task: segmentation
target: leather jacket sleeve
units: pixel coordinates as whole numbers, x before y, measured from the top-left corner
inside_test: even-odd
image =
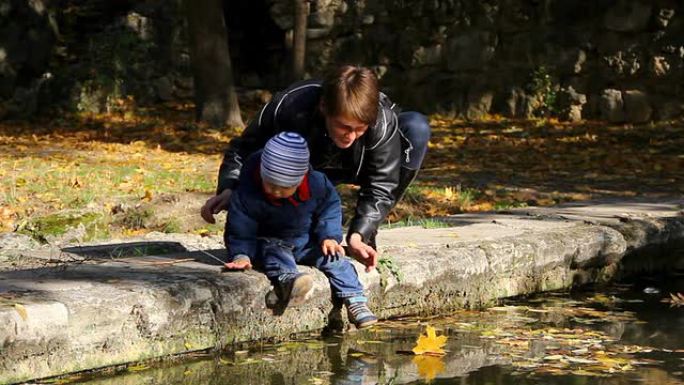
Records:
[[[218,178],[217,195],[226,189],[234,190],[238,183],[241,169],[246,158],[251,154],[264,147],[269,138],[276,134],[276,125],[274,122],[274,111],[278,98],[276,97],[264,106],[254,119],[249,124],[240,136],[233,138],[230,142],[228,147],[224,153],[223,159],[219,169]]]
[[[369,132],[363,150],[361,168],[359,175],[360,189],[358,195],[355,213],[350,225],[348,236],[358,232],[366,243],[370,240],[393,206],[395,201],[394,192],[398,185],[399,181],[401,146],[397,117],[389,108],[384,107],[379,110],[378,121],[373,132]]]

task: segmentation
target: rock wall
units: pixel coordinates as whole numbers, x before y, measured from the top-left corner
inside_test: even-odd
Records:
[[[493,113],[511,117],[554,116],[569,120],[603,119],[614,123],[672,119],[684,115],[684,4],[677,0],[486,0],[312,0],[308,22],[307,67],[310,76],[319,76],[326,68],[337,63],[358,63],[375,68],[390,96],[404,107],[477,119]],[[131,96],[138,104],[192,97],[192,91],[185,23],[179,0],[130,1],[78,0],[4,0],[0,2],[0,116],[30,116],[54,105],[90,112],[112,111]],[[292,0],[247,0],[224,3],[236,82],[242,88],[280,89],[288,83],[293,22]]]
[[[140,2],[125,0],[5,0],[0,2],[0,118],[25,118],[56,109],[98,113],[123,109],[133,103],[151,103],[192,96],[192,79],[190,75],[188,48],[185,37],[185,23],[179,11],[179,0],[155,0]]]
[[[490,112],[512,117],[526,117],[536,115],[557,115],[565,119],[598,118],[614,122],[642,122],[682,116],[684,108],[684,3],[672,0],[608,0],[586,1],[559,0],[401,0],[365,1],[322,0],[312,3],[309,21],[308,68],[314,72],[333,62],[356,62],[375,67],[392,97],[405,105],[427,111],[439,111],[476,119]],[[270,13],[282,29],[291,30],[290,0],[274,0]]]

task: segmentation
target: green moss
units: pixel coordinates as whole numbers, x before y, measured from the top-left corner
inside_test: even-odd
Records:
[[[87,212],[85,213],[59,213],[30,219],[19,225],[18,232],[32,237],[40,242],[47,243],[49,237],[58,237],[64,235],[71,229],[77,228],[82,225],[85,230],[85,234],[84,238],[79,240],[84,241],[106,237],[108,234],[107,228],[108,222],[104,216],[98,213]]]
[[[390,275],[394,277],[399,283],[403,281],[403,275],[399,266],[390,255],[386,255],[378,260],[378,264],[377,268],[380,275],[380,287],[387,287],[388,279]]]

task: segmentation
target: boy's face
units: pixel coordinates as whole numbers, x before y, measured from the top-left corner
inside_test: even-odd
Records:
[[[272,196],[280,199],[284,198],[288,198],[292,196],[296,192],[298,185],[293,186],[289,187],[285,187],[273,184],[262,180],[263,191]]]

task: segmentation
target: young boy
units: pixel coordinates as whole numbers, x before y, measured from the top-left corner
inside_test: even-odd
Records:
[[[254,266],[264,271],[273,284],[275,292],[282,304],[298,305],[303,303],[312,288],[312,275],[298,272],[296,263],[316,267],[328,277],[333,296],[343,302],[347,309],[350,321],[361,329],[378,321],[375,315],[370,311],[355,269],[348,259],[342,258],[344,250],[340,244],[342,235],[340,199],[334,187],[324,174],[310,169],[308,143],[298,134],[291,132],[281,132],[268,140],[263,150],[248,157],[243,167],[238,186],[231,196],[228,211],[228,222],[225,239],[229,252],[229,261],[225,266],[229,269],[248,269]]]

